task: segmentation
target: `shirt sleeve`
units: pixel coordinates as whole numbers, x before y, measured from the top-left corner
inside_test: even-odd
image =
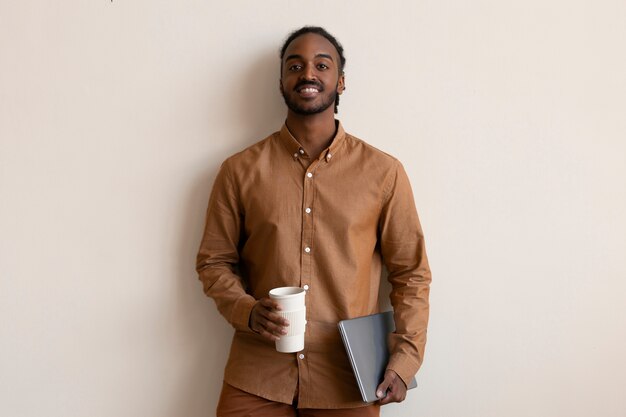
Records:
[[[245,331],[252,331],[249,327],[249,316],[256,300],[250,295],[246,293],[244,282],[240,276],[235,273],[236,267],[239,262],[239,248],[243,218],[240,201],[226,161],[222,166],[216,178],[210,198],[206,218],[206,225],[197,257],[196,269],[203,284],[203,288],[206,295],[214,299],[219,311],[235,329]]]
[[[429,294],[431,275],[426,253],[423,232],[419,221],[409,180],[400,162],[396,161],[395,167],[390,176],[383,203],[379,227],[381,251],[385,265],[389,273],[388,279],[392,286],[390,297],[394,312],[396,331],[389,336],[390,359],[387,368],[396,372],[407,386],[420,367],[424,357],[429,310]]]

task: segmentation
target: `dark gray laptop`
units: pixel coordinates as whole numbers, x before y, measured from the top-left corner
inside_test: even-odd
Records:
[[[384,377],[384,373],[389,359],[389,353],[387,345],[387,335],[396,330],[392,311],[342,321],[338,323],[340,333],[354,372],[358,386],[364,402],[373,402],[379,400],[376,396],[376,389]],[[408,389],[415,388],[417,384],[415,378],[409,384]]]

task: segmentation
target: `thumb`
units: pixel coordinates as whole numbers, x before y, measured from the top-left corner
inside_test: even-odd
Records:
[[[379,399],[384,397],[392,383],[392,376],[387,372],[385,372],[385,377],[383,381],[378,386],[376,391],[376,395]]]

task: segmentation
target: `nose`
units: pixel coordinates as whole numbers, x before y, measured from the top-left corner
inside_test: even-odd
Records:
[[[316,68],[312,65],[306,65],[301,74],[301,77],[306,80],[316,80],[315,69]]]

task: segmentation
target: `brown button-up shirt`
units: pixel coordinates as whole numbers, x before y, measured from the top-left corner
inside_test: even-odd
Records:
[[[337,328],[338,321],[379,312],[378,298],[382,261],[388,269],[396,331],[388,340],[391,356],[388,368],[394,370],[406,383],[415,375],[423,360],[429,309],[428,299],[431,277],[426,255],[423,236],[408,178],[401,164],[395,159],[345,132],[338,122],[337,132],[329,147],[314,161],[285,127],[225,161],[215,181],[208,208],[206,226],[197,259],[197,270],[206,294],[214,299],[220,312],[235,330],[224,378],[227,383],[250,393],[278,402],[292,403],[297,392],[298,408],[343,408],[363,405],[356,383]],[[296,285],[306,289],[307,322],[304,351],[296,353],[277,353],[274,345],[250,329],[248,325],[251,310],[256,300],[267,296],[271,288]]]

